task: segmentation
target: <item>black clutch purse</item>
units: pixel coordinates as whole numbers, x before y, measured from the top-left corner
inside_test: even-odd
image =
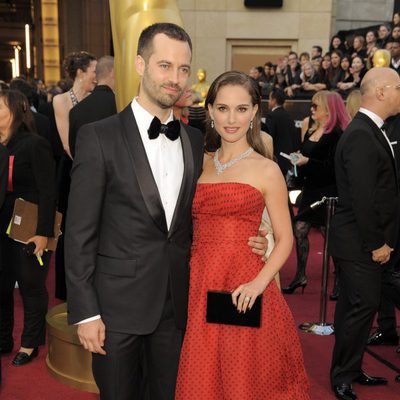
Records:
[[[245,313],[239,313],[232,302],[231,292],[213,291],[207,291],[207,302],[206,321],[209,323],[214,323],[231,325],[253,327],[259,328],[261,323],[261,296],[258,296],[251,310],[247,309]]]

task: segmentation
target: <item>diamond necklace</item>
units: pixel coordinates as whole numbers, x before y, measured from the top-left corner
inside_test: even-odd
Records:
[[[224,164],[221,164],[221,163],[218,158],[219,149],[217,149],[214,155],[214,163],[217,174],[219,176],[222,172],[231,167],[239,161],[245,158],[250,155],[253,151],[253,147],[249,147],[246,151],[238,155],[238,156]]]

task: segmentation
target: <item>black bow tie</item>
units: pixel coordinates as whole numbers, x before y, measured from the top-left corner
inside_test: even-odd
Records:
[[[156,117],[154,117],[148,130],[149,138],[152,139],[156,139],[160,133],[165,135],[168,139],[174,141],[179,137],[180,131],[180,124],[179,120],[174,120],[166,124],[161,124],[161,121]]]

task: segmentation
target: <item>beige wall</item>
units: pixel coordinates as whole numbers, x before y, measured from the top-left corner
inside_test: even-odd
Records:
[[[192,37],[194,46],[193,57],[193,70],[200,68],[205,68],[207,72],[207,80],[211,82],[217,76],[221,73],[232,68],[232,61],[240,58],[240,64],[235,61],[236,65],[242,65],[245,69],[247,57],[249,65],[255,60],[274,61],[280,55],[291,49],[298,52],[311,50],[312,45],[321,45],[326,51],[331,33],[332,17],[334,13],[334,0],[284,0],[282,9],[265,8],[251,9],[244,8],[244,0],[178,0],[185,28]],[[192,82],[196,79],[193,74]]]

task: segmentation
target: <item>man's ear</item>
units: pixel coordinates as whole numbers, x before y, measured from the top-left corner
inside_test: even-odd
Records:
[[[374,90],[376,90],[375,94],[377,98],[378,99],[382,101],[383,101],[385,97],[383,88],[379,87],[378,87]]]
[[[141,55],[137,55],[135,61],[135,65],[137,73],[141,76],[143,76],[145,69],[145,65],[146,67],[145,61]]]

